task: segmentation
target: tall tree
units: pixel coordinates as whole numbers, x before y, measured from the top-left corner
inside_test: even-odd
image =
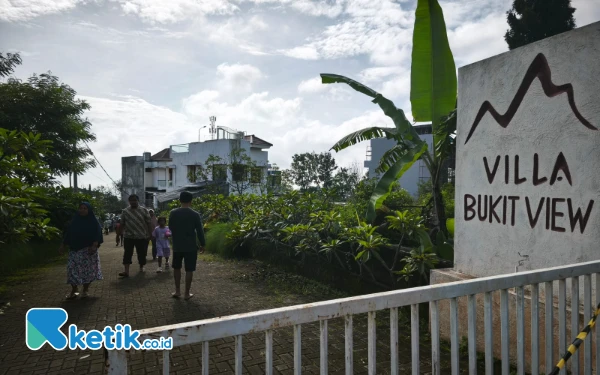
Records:
[[[309,189],[309,188],[316,178],[317,170],[316,161],[311,153],[303,153],[301,154],[296,154],[292,156],[291,172],[293,176],[294,182],[300,189],[301,191],[305,191]]]
[[[15,79],[9,78],[6,83],[0,83],[0,123],[3,128],[20,132],[41,134],[41,139],[51,141],[52,153],[45,154],[43,160],[53,175],[65,175],[71,172],[81,173],[91,167],[95,166],[95,161],[90,158],[92,152],[83,142],[95,141],[95,137],[91,130],[91,123],[83,117],[85,111],[90,109],[89,103],[75,98],[76,92],[69,85],[59,82],[58,78],[50,73],[34,75],[25,82]],[[6,67],[13,67],[20,62],[20,58],[7,54],[8,58],[0,58],[0,71]]]
[[[323,188],[331,188],[333,185],[333,172],[338,168],[332,155],[328,152],[323,152],[319,154],[313,152],[308,153],[294,154],[291,166],[291,171],[294,179],[294,183],[303,191],[307,191],[310,187]]]
[[[319,154],[313,153],[310,155],[314,158],[316,167],[316,174],[314,182],[318,187],[322,187],[328,189],[332,187],[333,183],[333,172],[338,168],[336,164],[335,160],[332,155],[328,152],[324,152]]]
[[[504,38],[507,43],[510,50],[558,34],[574,29],[576,26],[574,16],[575,8],[571,7],[571,0],[514,0],[512,7],[507,13],[507,21],[510,28],[506,33]]]
[[[351,197],[360,181],[361,176],[359,174],[357,170],[352,167],[348,168],[341,167],[333,178],[333,187],[336,191],[339,198],[345,201]]]
[[[5,57],[1,52],[0,55],[0,78],[9,76],[16,66],[21,64],[22,60],[19,54],[7,53]]]

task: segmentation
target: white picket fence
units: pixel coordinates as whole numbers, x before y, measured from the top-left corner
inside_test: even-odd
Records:
[[[493,331],[492,316],[499,313],[501,321],[502,374],[509,375],[509,289],[516,289],[517,344],[516,349],[518,373],[539,374],[539,318],[539,285],[543,283],[545,294],[545,337],[554,337],[553,324],[554,302],[553,283],[558,285],[559,350],[562,354],[581,328],[578,314],[572,314],[571,335],[567,337],[567,279],[571,287],[570,301],[574,311],[579,311],[579,278],[583,279],[584,317],[586,324],[592,314],[592,275],[595,274],[596,300],[600,300],[600,260],[558,267],[387,292],[209,319],[141,330],[140,342],[147,338],[172,337],[174,347],[202,343],[202,374],[209,374],[209,345],[212,340],[235,337],[235,374],[242,374],[243,367],[242,360],[243,334],[265,332],[265,370],[268,375],[273,374],[273,330],[292,326],[294,337],[294,374],[301,375],[301,344],[302,324],[320,321],[320,374],[328,374],[328,320],[336,318],[345,318],[345,374],[353,374],[353,315],[368,313],[368,374],[377,374],[376,328],[375,319],[377,311],[390,309],[390,322],[391,374],[399,374],[398,351],[398,308],[411,305],[412,374],[419,374],[419,303],[430,303],[431,350],[433,374],[440,375],[440,316],[438,302],[450,300],[451,374],[459,373],[459,335],[458,298],[467,296],[469,373],[477,374],[476,331],[476,295],[484,294],[484,328],[485,354],[486,374],[493,374]],[[525,287],[531,291],[531,368],[525,369]],[[127,351],[108,351],[108,374],[126,374],[128,367]],[[580,350],[584,350],[584,373],[592,375],[592,336],[600,343],[599,329],[587,337]],[[558,360],[554,354],[554,340],[545,340],[545,369],[552,369]],[[580,373],[579,356],[573,356],[568,365],[574,374]],[[500,290],[500,311],[493,311],[492,294]],[[163,351],[163,374],[169,374],[169,351]],[[596,368],[600,368],[600,345],[596,345]]]

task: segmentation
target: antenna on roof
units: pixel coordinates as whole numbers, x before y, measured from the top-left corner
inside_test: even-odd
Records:
[[[210,123],[210,128],[209,130],[211,134],[211,140],[213,140],[215,139],[216,131],[216,126],[215,124],[216,120],[216,116],[211,116],[209,117]]]

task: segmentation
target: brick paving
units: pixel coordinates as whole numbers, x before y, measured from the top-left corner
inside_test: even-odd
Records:
[[[69,313],[69,319],[64,328],[76,323],[79,329],[102,329],[107,325],[113,326],[118,323],[128,323],[135,329],[140,329],[316,301],[302,295],[291,295],[284,299],[275,297],[270,289],[252,282],[236,282],[234,276],[251,271],[253,266],[246,262],[199,262],[192,288],[195,295],[193,299],[186,301],[169,298],[172,288],[172,272],[155,273],[156,264],[149,260],[146,272],[139,275],[136,265],[132,265],[131,278],[122,280],[116,275],[121,271],[122,247],[114,247],[112,236],[107,236],[105,244],[99,249],[104,280],[92,284],[89,298],[85,300],[64,301],[64,297],[70,289],[66,284],[66,265],[57,265],[44,270],[32,280],[13,287],[8,296],[11,304],[0,317],[0,374],[102,374],[104,370],[103,351],[79,350],[55,351],[47,345],[37,351],[30,351],[25,344],[25,313],[31,307],[62,307]],[[293,374],[293,336],[292,327],[274,330],[274,374]],[[307,324],[302,327],[302,358],[303,374],[319,374],[319,324]],[[201,372],[201,344],[174,348],[170,354],[172,374],[195,374]],[[264,334],[250,334],[243,337],[243,356],[244,374],[264,374]],[[234,373],[234,341],[232,337],[210,342],[210,374]],[[342,319],[335,319],[329,322],[329,374],[344,374],[344,328]],[[354,373],[367,373],[367,343],[366,316],[361,315],[354,317]],[[389,373],[389,314],[381,311],[377,316],[377,374]],[[162,367],[162,353],[140,351],[129,353],[129,374],[160,374]],[[400,373],[410,373],[411,366],[410,349],[410,331],[400,330]],[[431,372],[430,351],[428,343],[421,343],[421,373]],[[327,295],[319,300],[329,299]]]

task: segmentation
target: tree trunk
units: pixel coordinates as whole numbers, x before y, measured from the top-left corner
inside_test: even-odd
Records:
[[[448,236],[448,232],[446,226],[446,217],[444,204],[441,189],[441,185],[439,182],[439,176],[437,181],[432,181],[432,194],[434,202],[434,212],[435,220],[437,228],[443,232],[446,237]]]

